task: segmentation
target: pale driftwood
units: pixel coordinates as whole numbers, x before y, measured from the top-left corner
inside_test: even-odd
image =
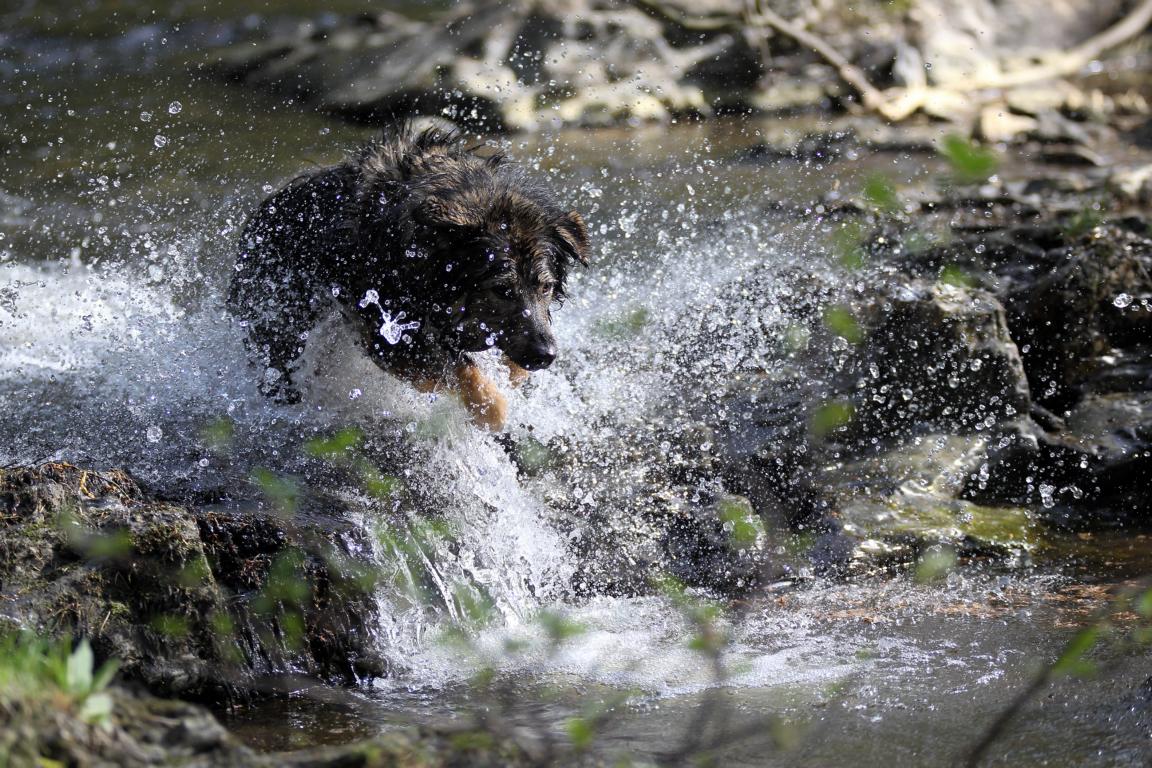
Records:
[[[1136,37],[1152,23],[1152,0],[1143,0],[1114,25],[1067,51],[1054,52],[1044,57],[1040,63],[1014,70],[1002,70],[991,76],[977,77],[946,85],[894,88],[881,91],[872,84],[861,70],[820,37],[783,18],[760,0],[747,0],[747,19],[750,24],[774,30],[811,49],[832,66],[842,80],[859,94],[862,106],[892,121],[899,121],[909,117],[933,98],[991,90],[1000,90],[1072,75],[1106,52]]]

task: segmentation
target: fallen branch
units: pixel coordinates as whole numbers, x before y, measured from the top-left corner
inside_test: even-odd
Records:
[[[963,95],[984,90],[998,90],[1073,75],[1106,52],[1132,39],[1152,24],[1152,0],[1143,0],[1116,24],[1065,52],[1054,52],[1039,64],[980,78],[975,77],[947,85],[894,88],[882,91],[874,86],[863,72],[823,39],[782,17],[760,0],[748,0],[747,19],[751,25],[770,28],[787,36],[813,51],[835,68],[840,78],[858,93],[863,106],[894,122],[905,119],[934,98]]]
[[[870,109],[881,111],[886,100],[884,93],[871,84],[864,72],[853,64],[822,38],[787,20],[768,7],[760,0],[748,0],[749,11],[746,15],[748,22],[754,26],[769,27],[791,38],[803,46],[811,49],[836,69],[841,79],[860,94],[864,106]]]

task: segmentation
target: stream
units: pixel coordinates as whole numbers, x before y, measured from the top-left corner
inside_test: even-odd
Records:
[[[417,495],[436,504],[454,531],[455,547],[440,547],[427,569],[440,588],[428,604],[386,586],[378,596],[384,627],[379,641],[396,674],[347,690],[302,684],[289,697],[221,711],[222,722],[248,743],[266,751],[345,742],[409,723],[466,721],[482,706],[473,680],[488,668],[515,694],[506,715],[514,723],[563,735],[566,721],[597,701],[612,709],[594,747],[598,755],[652,759],[676,746],[705,701],[721,700],[734,732],[719,754],[720,765],[944,765],[963,756],[997,714],[1120,587],[1147,573],[1152,539],[1133,533],[1064,534],[1049,541],[1022,564],[966,564],[934,583],[918,583],[911,573],[865,575],[847,582],[815,576],[796,550],[802,539],[781,531],[779,580],[769,590],[729,608],[721,622],[729,636],[722,677],[686,642],[695,629],[666,598],[623,595],[592,582],[573,590],[583,566],[573,549],[580,510],[612,510],[620,488],[639,487],[662,433],[654,426],[678,408],[699,421],[722,406],[726,381],[749,355],[776,366],[772,334],[785,335],[790,318],[772,309],[793,284],[758,279],[743,322],[719,322],[705,310],[729,299],[742,278],[803,266],[845,283],[830,249],[836,225],[813,203],[832,190],[854,190],[878,170],[907,185],[923,184],[942,168],[931,154],[859,151],[839,160],[749,161],[749,148],[763,141],[794,141],[820,126],[804,116],[490,138],[549,182],[588,221],[596,256],[570,287],[571,300],[555,314],[560,360],[511,397],[513,441],[576,445],[589,465],[582,471],[524,477],[503,446],[470,426],[455,400],[422,394],[380,373],[330,324],[310,337],[308,392],[299,406],[277,406],[260,397],[240,336],[222,307],[239,230],[256,203],[302,167],[330,163],[371,135],[371,129],[292,107],[289,99],[244,91],[194,74],[199,49],[234,40],[248,23],[191,18],[177,24],[165,19],[76,44],[43,31],[0,32],[0,153],[0,465],[54,461],[126,469],[161,496],[254,506],[261,496],[248,477],[256,466],[322,483],[299,446],[353,424],[369,436],[411,444],[420,461],[405,465],[403,481]],[[1099,649],[1097,677],[1061,679],[1030,703],[992,753],[992,764],[1071,766],[1147,765],[1152,751],[1152,662],[1144,651],[1106,644]],[[489,597],[492,615],[454,644],[445,630],[460,625],[460,583]],[[342,497],[370,530],[394,513],[385,503],[341,485],[319,490]],[[541,611],[556,612],[581,628],[577,637],[554,646],[539,621]],[[227,455],[205,444],[205,429],[227,418],[236,437]],[[1009,158],[1009,168],[1027,174],[1028,158]],[[389,568],[387,546],[375,554]]]

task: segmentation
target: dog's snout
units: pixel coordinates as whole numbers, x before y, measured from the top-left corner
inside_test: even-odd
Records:
[[[546,368],[552,364],[556,357],[556,347],[554,343],[549,342],[530,345],[522,354],[522,359],[519,363],[521,366],[529,370],[538,370]]]

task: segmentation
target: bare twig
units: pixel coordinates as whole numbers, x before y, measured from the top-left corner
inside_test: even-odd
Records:
[[[761,0],[748,0],[749,6],[748,21],[757,26],[767,26],[793,39],[800,44],[814,51],[835,68],[843,81],[859,93],[865,107],[875,110],[881,109],[886,100],[884,94],[871,83],[863,72],[822,38],[785,19],[770,8]]]

